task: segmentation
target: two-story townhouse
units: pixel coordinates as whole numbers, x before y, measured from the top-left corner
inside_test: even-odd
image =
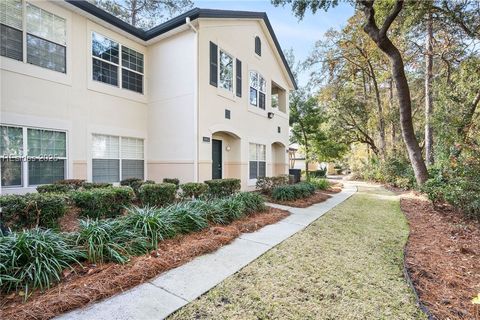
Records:
[[[288,119],[288,94],[296,85],[272,28],[265,13],[201,9],[196,8],[149,30],[137,29],[86,1],[0,0],[0,83],[0,138],[2,192],[30,192],[38,185],[66,178],[85,179],[96,182],[116,182],[131,177],[160,181],[166,177],[177,177],[183,182],[232,177],[241,178],[243,190],[253,185],[258,177],[287,173]]]

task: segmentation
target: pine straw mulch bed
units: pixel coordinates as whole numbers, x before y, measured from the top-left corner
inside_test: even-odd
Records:
[[[474,319],[474,311],[471,301],[480,291],[480,223],[468,220],[459,213],[451,210],[436,210],[428,200],[417,196],[401,198],[401,208],[406,215],[410,226],[410,235],[406,250],[406,264],[414,285],[421,301],[437,319]]]
[[[176,237],[161,242],[158,250],[152,252],[148,255],[133,257],[129,263],[123,265],[112,263],[107,263],[99,265],[87,265],[76,267],[74,272],[64,270],[64,277],[59,284],[42,293],[36,292],[24,304],[18,295],[8,295],[0,296],[0,318],[4,320],[33,319],[37,320],[50,319],[67,311],[84,306],[92,302],[108,297],[142,283],[166,271],[184,264],[196,257],[216,250],[221,247],[230,243],[242,233],[255,231],[266,225],[275,223],[289,215],[287,211],[268,207],[267,211],[252,214],[227,225],[213,225],[202,231]]]

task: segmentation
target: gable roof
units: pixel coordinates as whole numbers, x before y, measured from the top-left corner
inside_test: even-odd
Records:
[[[273,29],[265,12],[258,12],[208,9],[194,8],[178,16],[148,30],[142,30],[131,25],[100,8],[85,0],[64,0],[68,3],[116,27],[144,41],[147,41],[185,24],[187,16],[192,21],[199,18],[210,18],[259,19],[263,20],[268,30],[293,85],[296,90],[298,88],[292,72],[287,62]]]

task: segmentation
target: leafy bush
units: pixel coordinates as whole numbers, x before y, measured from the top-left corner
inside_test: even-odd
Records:
[[[88,190],[102,188],[106,188],[113,187],[113,184],[109,183],[105,183],[85,182],[82,187],[83,189]]]
[[[479,175],[480,163],[478,167],[474,165],[465,166],[461,165],[453,169],[438,172],[421,187],[421,191],[425,192],[434,205],[446,202],[459,209],[467,216],[473,218],[480,220],[480,173]]]
[[[77,263],[82,256],[80,252],[73,249],[65,242],[61,235],[50,230],[44,230],[36,228],[34,229],[11,233],[5,236],[0,236],[0,290],[6,292],[17,290],[24,290],[26,299],[33,289],[37,288],[44,290],[48,288],[55,282],[59,281],[63,270],[66,268],[71,268],[72,264]]]
[[[53,193],[30,193],[23,195],[4,195],[0,196],[0,207],[2,207],[2,213],[3,221],[6,225],[15,230],[25,228],[31,228],[37,226],[49,228],[54,228],[58,227],[57,219],[64,215],[67,209],[67,199],[65,195]]]
[[[142,235],[148,239],[152,248],[157,249],[158,247],[158,242],[166,238],[172,237],[176,234],[175,229],[170,216],[166,214],[164,210],[147,206],[143,208],[135,207],[128,210],[128,214],[125,219],[126,226],[135,232]]]
[[[151,180],[147,180],[145,181],[141,179],[137,178],[129,178],[121,181],[120,180],[120,185],[124,186],[128,186],[132,188],[134,192],[137,197],[139,196],[139,191],[140,187],[144,184],[155,184],[155,182]]]
[[[391,157],[382,162],[377,159],[373,159],[370,163],[366,164],[362,167],[357,169],[353,174],[355,179],[371,181],[388,184],[395,187],[406,189],[410,189],[415,187],[416,183],[413,170],[408,159],[401,157]]]
[[[241,186],[241,182],[240,179],[229,178],[227,179],[217,179],[205,181],[205,182],[209,187],[209,195],[214,198],[225,197],[232,195],[240,190]]]
[[[139,198],[144,205],[160,207],[173,203],[175,199],[177,188],[175,184],[169,183],[163,183],[159,184],[145,184],[140,187],[139,192]]]
[[[272,192],[272,198],[278,201],[291,201],[307,197],[315,193],[315,186],[309,183],[303,182],[297,184],[291,185],[282,186],[275,188]]]
[[[79,231],[76,235],[75,244],[85,250],[87,260],[93,263],[114,262],[123,264],[128,261],[130,256],[145,254],[148,250],[148,239],[134,232],[120,219],[93,220],[88,219],[86,220],[80,220],[80,224]]]
[[[190,182],[192,183],[187,183],[183,184],[180,186],[182,190],[182,197],[187,198],[193,198],[197,199],[208,191],[208,185],[204,183],[198,183]]]
[[[279,175],[281,176],[271,177],[259,177],[257,180],[256,185],[256,189],[260,190],[262,193],[267,194],[271,194],[272,190],[278,186],[284,185],[288,185],[289,179],[288,175]]]
[[[244,206],[245,213],[249,214],[255,212],[266,211],[265,200],[262,195],[259,194],[254,192],[241,192],[236,195],[236,198],[242,202]]]
[[[201,212],[197,206],[190,204],[190,202],[184,202],[175,204],[164,209],[165,212],[172,223],[174,228],[177,233],[182,233],[182,234],[196,231],[204,229],[208,226],[208,222],[206,216]]]
[[[178,190],[180,183],[180,182],[178,178],[164,178],[163,181],[163,183],[170,183],[175,184],[175,185]]]
[[[330,183],[326,179],[322,178],[311,178],[309,182],[311,184],[318,190],[325,190],[329,188],[330,187]]]
[[[66,193],[74,189],[70,186],[65,184],[46,184],[44,185],[40,185],[36,187],[37,192],[42,193]]]
[[[327,167],[320,169],[315,171],[311,173],[311,176],[315,178],[326,178],[327,174]]]
[[[96,188],[88,190],[82,190],[76,191],[71,194],[72,199],[77,207],[81,209],[81,215],[92,218],[113,217],[120,215],[123,208],[130,205],[134,199],[134,193],[131,188],[122,186],[123,187]]]

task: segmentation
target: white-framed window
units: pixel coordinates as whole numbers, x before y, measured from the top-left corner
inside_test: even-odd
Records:
[[[249,143],[249,179],[256,179],[259,177],[266,177],[266,146],[262,144]]]
[[[144,55],[141,53],[127,47],[96,32],[92,32],[92,80],[101,82],[118,87],[136,92],[142,94],[144,90]]]
[[[22,187],[26,185],[31,186],[52,183],[59,180],[65,179],[67,164],[67,139],[66,132],[47,129],[16,126],[4,125],[0,125],[0,131],[1,137],[0,141],[1,163],[1,183],[2,187]]]
[[[266,106],[265,107],[266,91],[266,82],[262,75],[255,71],[249,71],[249,80],[250,94],[249,99],[250,105],[256,106],[261,109],[265,110]]]
[[[24,5],[22,0],[1,0],[0,3],[0,55],[13,59],[35,65],[66,74],[66,19],[38,7],[28,2]],[[24,41],[26,44],[26,57],[23,53]],[[26,29],[23,23],[24,19],[25,12]]]
[[[233,78],[234,72],[233,61],[234,61],[233,57],[224,51],[220,49],[219,60],[219,87],[227,90],[233,92]]]
[[[92,182],[117,182],[129,178],[137,178],[144,179],[144,140],[139,138],[123,137],[99,134],[93,134],[92,147]]]

